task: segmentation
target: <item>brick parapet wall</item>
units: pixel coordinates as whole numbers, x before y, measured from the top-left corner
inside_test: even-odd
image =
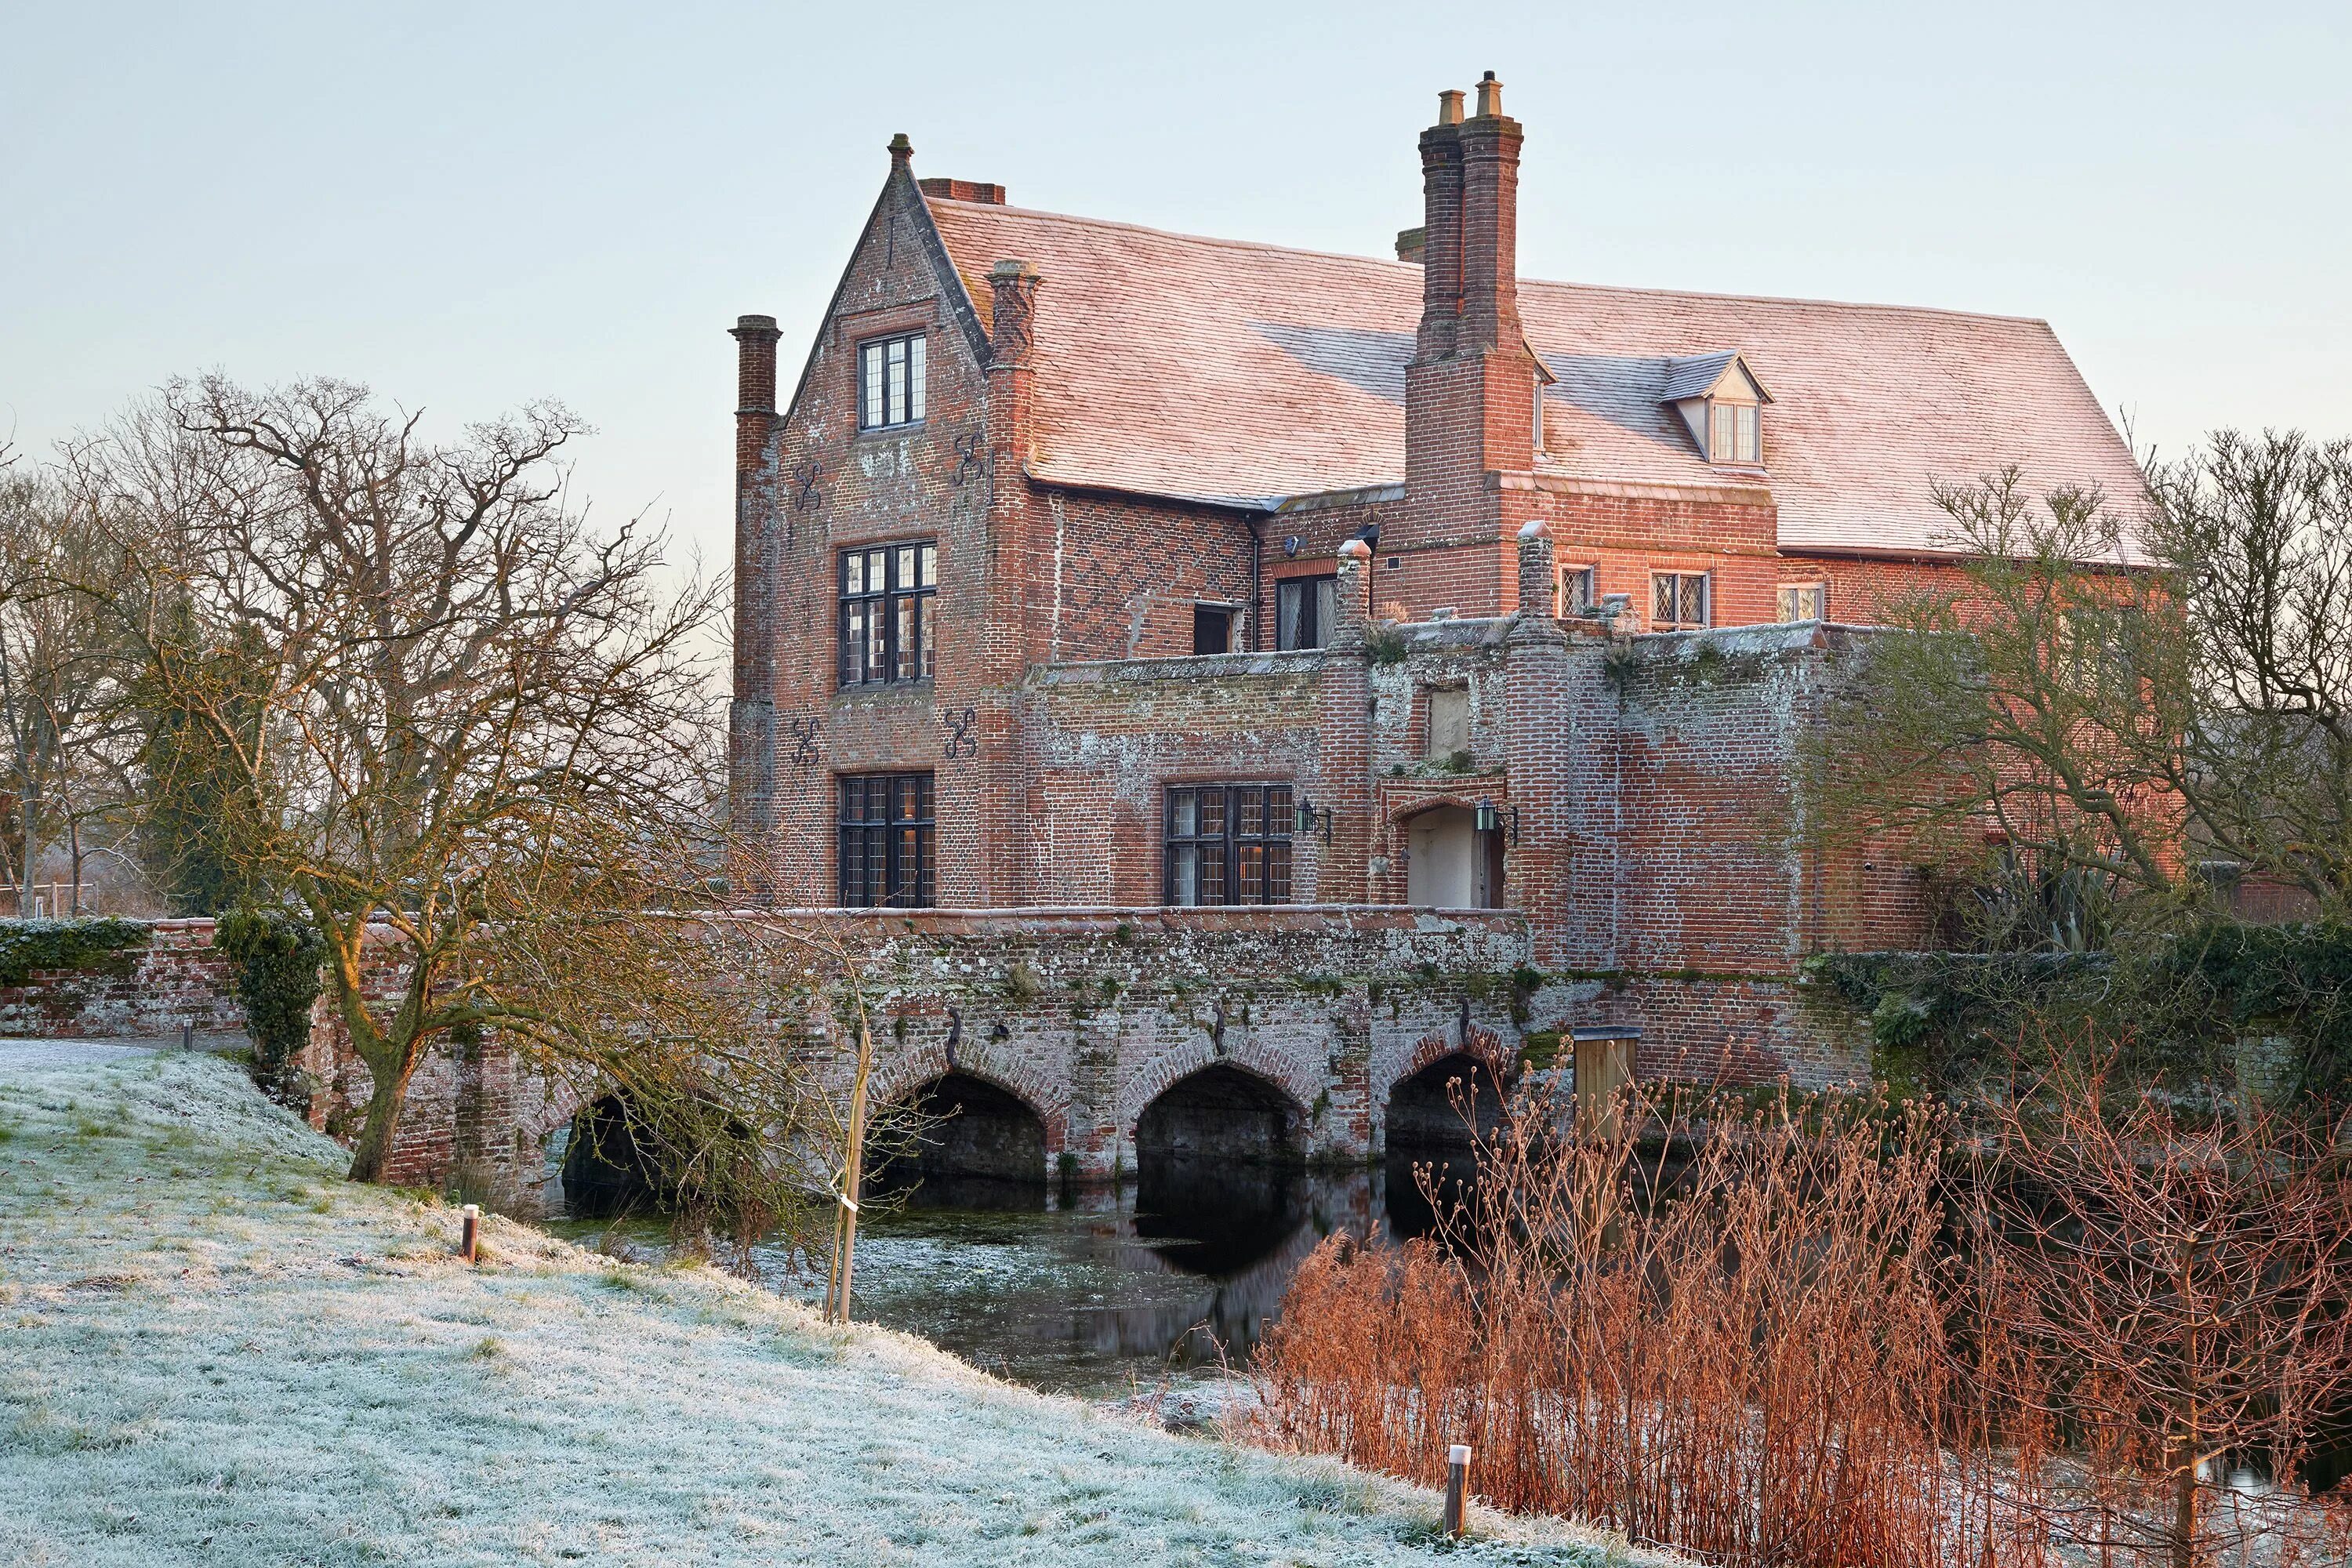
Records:
[[[105,1038],[165,1037],[191,1026],[199,1033],[243,1030],[245,1016],[235,995],[231,966],[213,950],[215,922],[205,918],[149,922],[150,940],[144,946],[123,952],[117,964],[64,971],[36,971],[26,984],[0,988],[0,1036]]]

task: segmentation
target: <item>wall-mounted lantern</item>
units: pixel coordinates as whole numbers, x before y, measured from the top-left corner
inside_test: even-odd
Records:
[[[1331,843],[1333,811],[1328,807],[1318,807],[1302,793],[1296,799],[1295,831],[1303,837],[1318,830],[1318,823],[1322,838],[1327,846]]]
[[[1475,827],[1483,834],[1507,829],[1507,842],[1516,846],[1519,838],[1518,808],[1515,805],[1500,807],[1489,797],[1478,800],[1475,813]]]

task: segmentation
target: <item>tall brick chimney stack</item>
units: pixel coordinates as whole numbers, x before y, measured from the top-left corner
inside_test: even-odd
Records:
[[[730,332],[739,344],[739,368],[737,470],[742,474],[755,468],[776,417],[778,324],[773,317],[761,314],[742,314]]]
[[[1382,551],[1394,557],[1395,574],[1382,573],[1382,595],[1418,618],[1438,605],[1454,605],[1465,616],[1508,614],[1519,599],[1513,536],[1530,513],[1538,366],[1526,342],[1516,294],[1517,195],[1522,131],[1501,109],[1501,84],[1490,70],[1477,85],[1475,114],[1464,118],[1461,92],[1441,92],[1438,122],[1421,133],[1425,205],[1424,303],[1414,358],[1406,372],[1405,508],[1396,526],[1383,534]]]
[[[1421,142],[1424,184],[1424,230],[1421,258],[1424,269],[1424,307],[1417,341],[1417,358],[1438,359],[1452,353],[1461,306],[1463,170],[1460,134],[1464,94],[1456,89],[1439,92],[1439,121],[1422,133]]]
[[[997,261],[989,276],[992,297],[991,325],[991,365],[1019,366],[1028,364],[1034,346],[1034,311],[1035,292],[1043,278],[1026,261],[1009,259]]]
[[[1475,116],[1462,123],[1458,132],[1462,166],[1462,239],[1461,322],[1456,340],[1457,353],[1475,353],[1505,345],[1517,350],[1523,339],[1516,290],[1517,195],[1523,133],[1518,122],[1502,114],[1501,84],[1489,70],[1478,85]]]
[[[775,825],[774,751],[774,537],[768,524],[774,505],[773,475],[761,472],[776,423],[778,324],[772,316],[745,313],[730,331],[738,342],[739,375],[737,418],[733,688],[730,728],[730,781],[731,821],[744,833],[763,836]],[[744,889],[754,898],[766,897],[763,887]]]

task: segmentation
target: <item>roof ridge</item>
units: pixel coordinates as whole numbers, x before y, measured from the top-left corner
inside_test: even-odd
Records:
[[[1406,268],[1413,264],[1352,253],[1325,251],[1307,247],[1194,234],[1129,222],[1000,204],[959,201],[925,195],[935,205],[965,208],[977,212],[1049,219],[1098,228],[1112,229],[1235,249],[1268,252],[1358,263],[1379,268]]]
[[[1972,310],[1954,307],[1636,285],[1593,283],[1522,276],[1518,285],[1598,294],[1630,294],[1665,299],[1685,299],[1790,307],[1824,307],[1900,315],[1922,315],[2029,325],[2052,330],[2046,318],[1998,311]],[[1021,216],[1239,250],[1271,253],[1353,263],[1381,269],[1417,268],[1419,264],[1378,257],[1171,230],[1149,225],[1003,204],[963,201],[921,193],[929,205],[969,209],[978,213]]]

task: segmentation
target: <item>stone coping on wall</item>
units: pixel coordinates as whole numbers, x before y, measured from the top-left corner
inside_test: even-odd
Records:
[[[1514,910],[1458,910],[1429,906],[1360,904],[1293,904],[1256,906],[1034,906],[989,909],[824,908],[747,909],[714,912],[747,919],[832,921],[927,935],[989,937],[1005,935],[1115,934],[1121,927],[1137,931],[1150,928],[1174,932],[1254,932],[1305,935],[1374,931],[1441,932],[1451,928],[1514,935],[1525,933],[1526,913]]]
[[[1307,677],[1318,671],[1335,652],[1328,647],[1285,650],[1197,655],[1169,655],[1100,660],[1068,660],[1032,666],[1028,678],[1033,684],[1052,686],[1095,684],[1116,681],[1176,679],[1197,680],[1260,677]]]

